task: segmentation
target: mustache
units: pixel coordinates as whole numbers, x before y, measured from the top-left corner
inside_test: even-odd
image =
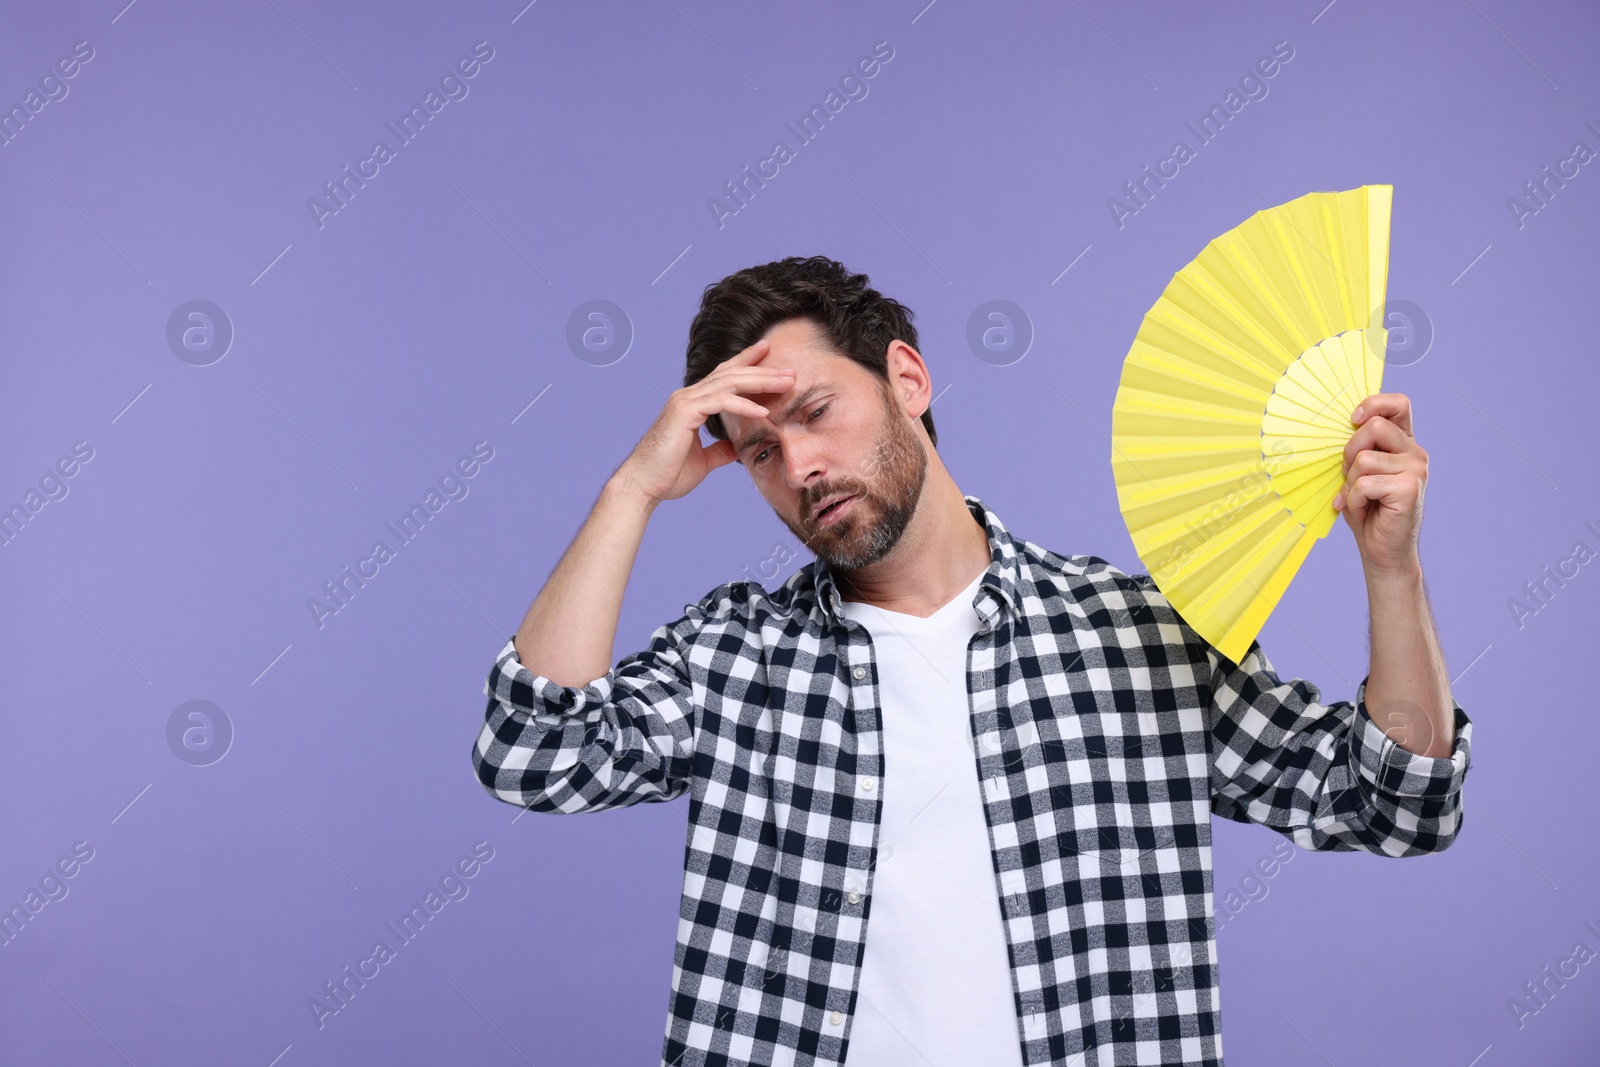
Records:
[[[824,501],[833,496],[838,495],[865,497],[870,495],[866,487],[853,487],[840,485],[828,488],[814,494],[803,504],[802,513],[802,519],[809,524],[815,524],[814,514],[817,507]]]

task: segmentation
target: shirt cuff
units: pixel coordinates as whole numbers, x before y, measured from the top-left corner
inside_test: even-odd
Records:
[[[522,711],[530,715],[549,714],[568,716],[575,714],[594,715],[603,710],[612,695],[613,681],[611,672],[582,687],[563,686],[521,664],[512,636],[499,652],[484,685],[484,694],[495,698],[515,711]]]
[[[1351,738],[1351,758],[1360,777],[1372,788],[1387,795],[1399,797],[1444,798],[1459,792],[1470,763],[1471,721],[1452,696],[1454,728],[1452,750],[1450,756],[1428,757],[1409,750],[1391,739],[1372,718],[1365,701],[1365,693],[1368,679],[1364,678],[1357,690],[1356,703],[1357,711]]]

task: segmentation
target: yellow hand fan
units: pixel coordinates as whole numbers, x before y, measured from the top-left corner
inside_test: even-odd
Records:
[[[1136,549],[1157,586],[1195,631],[1236,664],[1243,657],[1316,540],[1326,535],[1338,517],[1331,501],[1343,483],[1342,454],[1355,428],[1349,417],[1358,402],[1381,389],[1387,333],[1384,327],[1392,185],[1369,185],[1347,191],[1315,192],[1261,211],[1212,241],[1175,276],[1144,319],[1123,366],[1112,419],[1112,467],[1121,510]]]

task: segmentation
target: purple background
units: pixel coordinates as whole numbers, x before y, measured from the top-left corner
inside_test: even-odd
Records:
[[[1219,933],[1228,1064],[1580,1064],[1600,1045],[1600,963],[1591,963],[1520,1029],[1507,1001],[1600,927],[1594,662],[1600,563],[1590,562],[1520,628],[1507,602],[1582,541],[1600,551],[1593,331],[1579,321],[1597,286],[1600,163],[1589,163],[1520,227],[1506,202],[1581,139],[1600,150],[1599,11],[1587,4],[1302,2],[1252,5],[976,4],[491,3],[326,6],[293,0],[220,4],[115,1],[6,6],[0,38],[0,105],[14,105],[81,39],[95,55],[0,153],[4,244],[0,283],[0,506],[11,508],[80,440],[94,456],[0,553],[3,847],[0,903],[9,909],[79,840],[95,855],[0,953],[0,1061],[74,1064],[655,1063],[666,1018],[686,814],[684,802],[581,817],[523,816],[483,792],[469,766],[488,669],[611,473],[680,382],[686,331],[703,286],[741,267],[797,253],[835,256],[917,310],[946,465],[1023,538],[1142,572],[1117,509],[1106,436],[1121,364],[1145,311],[1205,242],[1261,209],[1313,190],[1395,185],[1389,299],[1411,301],[1434,343],[1394,357],[1384,386],[1410,395],[1432,464],[1422,554],[1458,698],[1477,726],[1463,831],[1447,854],[1408,860],[1299,851]],[[619,658],[719,582],[759,573],[779,545],[794,555],[771,585],[809,559],[736,467],[656,513],[634,572],[614,651]],[[1360,559],[1342,520],[1308,560],[1260,638],[1279,671],[1349,700],[1367,665]],[[495,850],[469,887],[320,1031],[307,1003],[480,840]],[[481,39],[495,50],[468,88],[320,229],[307,204]],[[495,458],[321,629],[306,602],[376,540],[479,440]],[[1177,140],[1281,39],[1295,57],[1120,230],[1106,203]],[[179,360],[165,338],[169,316],[191,299],[215,301],[236,330],[229,352],[206,367]],[[193,767],[168,747],[168,720],[191,699],[218,704],[235,733],[224,759]],[[1016,302],[1035,334],[1025,358],[979,359],[966,342],[969,316],[992,298]],[[813,142],[800,147],[784,124],[810,109],[880,40],[895,54]],[[797,156],[720,229],[706,202],[782,137]],[[1269,830],[1216,821],[1218,899],[1281,839]],[[624,309],[633,341],[579,357],[566,339],[573,311],[598,298]]]

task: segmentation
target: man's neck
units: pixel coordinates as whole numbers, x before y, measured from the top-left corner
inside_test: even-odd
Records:
[[[870,604],[885,610],[926,618],[951,601],[990,564],[991,554],[987,533],[972,514],[960,489],[942,469],[936,474],[931,465],[917,509],[900,540],[887,557],[870,567],[834,573],[843,600]]]

